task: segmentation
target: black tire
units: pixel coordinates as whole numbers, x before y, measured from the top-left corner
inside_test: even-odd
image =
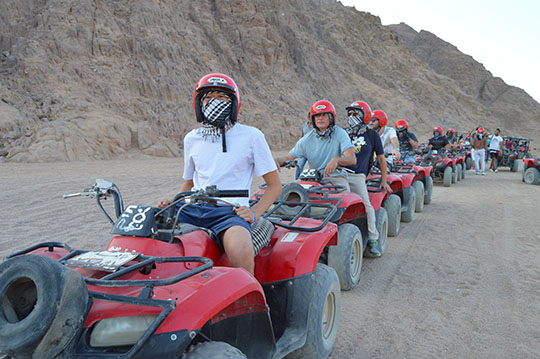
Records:
[[[209,358],[216,359],[247,359],[247,356],[243,354],[240,350],[233,346],[227,343],[223,342],[213,341],[205,342],[192,346],[188,352],[184,353],[181,359],[205,359]]]
[[[525,182],[525,173],[528,168],[526,164],[524,163],[522,171],[522,182]]]
[[[456,180],[457,182],[461,181],[461,165],[459,164],[457,164],[455,168],[456,170]]]
[[[456,165],[452,165],[452,175],[451,180],[452,184],[455,184],[457,181],[457,167]]]
[[[282,191],[278,199],[280,201],[308,202],[309,202],[309,195],[306,189],[297,183],[289,183],[283,187]],[[292,206],[283,205],[276,211],[284,215],[296,215],[302,207],[298,206],[290,205]],[[305,214],[309,216],[309,213]]]
[[[424,204],[430,204],[432,201],[433,181],[433,179],[431,176],[427,176],[426,178],[425,176],[425,189]]]
[[[453,176],[452,169],[451,167],[446,167],[443,174],[443,185],[446,187],[450,187],[451,183],[452,185],[452,180]]]
[[[356,225],[350,223],[346,223],[338,226],[338,244],[334,246],[329,246],[328,255],[328,265],[334,269],[338,276],[342,290],[349,290],[354,288],[360,280],[361,275],[363,252],[363,241],[361,232]]]
[[[408,190],[408,198],[404,198],[403,204],[407,203],[408,206],[406,211],[402,212],[401,217],[401,221],[405,223],[409,223],[413,221],[414,219],[414,215],[416,207],[416,195],[415,191],[413,187],[411,187],[409,192]],[[405,191],[404,194],[405,196]]]
[[[340,321],[341,303],[341,295],[339,281],[337,274],[333,269],[323,264],[319,263],[314,273],[315,278],[310,303],[306,342],[303,347],[291,353],[288,357],[296,359],[305,358],[322,359],[328,357],[332,350],[337,336]]]
[[[472,159],[471,157],[467,157],[465,161],[466,166],[466,170],[470,170],[472,167]]]
[[[424,185],[423,182],[419,181],[415,181],[414,183],[413,181],[413,188],[415,192],[415,212],[419,213],[423,211],[424,207],[424,201],[421,199],[424,199],[425,195]]]
[[[525,172],[524,177],[525,183],[529,184],[533,184],[535,185],[539,183],[540,179],[540,173],[537,169],[533,167],[529,167]]]
[[[401,212],[401,199],[398,195],[390,194],[386,200],[383,206],[387,212],[388,220],[388,236],[393,237],[398,235],[400,230]]]
[[[465,179],[466,173],[466,167],[465,163],[461,163],[461,179]]]
[[[519,168],[519,162],[516,158],[515,160],[513,160],[511,167],[511,171],[513,172],[517,172]]]
[[[11,258],[0,264],[0,336],[0,352],[16,357],[23,357],[33,353],[33,357],[52,358],[61,352],[82,326],[88,301],[88,291],[83,278],[79,273],[64,266],[49,257],[38,255],[24,255]]]

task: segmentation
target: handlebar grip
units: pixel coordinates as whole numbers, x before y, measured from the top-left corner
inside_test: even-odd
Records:
[[[217,196],[215,197],[248,197],[249,195],[249,191],[247,190],[218,190],[215,195]]]

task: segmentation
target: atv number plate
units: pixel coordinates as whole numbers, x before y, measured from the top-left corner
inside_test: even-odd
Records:
[[[66,264],[72,266],[82,268],[87,268],[101,271],[114,272],[123,265],[139,256],[139,253],[130,252],[94,251],[90,251],[68,260]]]

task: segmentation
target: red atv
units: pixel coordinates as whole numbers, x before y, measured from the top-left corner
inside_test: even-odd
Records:
[[[522,181],[528,184],[538,184],[540,180],[540,157],[536,158],[537,159],[531,158],[524,158],[523,161],[524,165],[522,175]]]
[[[362,259],[368,240],[367,232],[364,236],[356,222],[366,219],[366,211],[362,198],[355,193],[345,192],[345,187],[322,183],[320,173],[312,168],[302,171],[298,181],[284,185],[279,198],[280,204],[279,208],[271,208],[269,213],[274,216],[282,216],[286,219],[293,219],[301,217],[306,217],[314,219],[319,219],[324,208],[319,206],[330,204],[338,208],[329,221],[338,225],[338,237],[337,242],[331,242],[324,252],[321,261],[334,269],[339,277],[342,290],[350,290],[357,285],[361,277]],[[286,161],[283,167],[294,168],[298,165],[296,160]],[[265,188],[264,184],[254,196],[257,201],[263,195]]]
[[[466,168],[466,155],[454,149],[448,151],[447,156],[454,162],[453,173],[454,177],[455,175],[455,180],[454,178],[452,179],[453,183],[454,183],[461,180],[465,178]]]
[[[167,209],[144,206],[129,206],[124,209],[120,193],[112,181],[98,180],[92,188],[70,196],[85,195],[96,198],[103,211],[113,223],[100,201],[108,197],[114,197],[117,220],[112,231],[114,235],[106,250],[97,252],[73,249],[61,242],[40,243],[10,255],[0,266],[0,353],[15,358],[186,358],[282,358],[288,355],[295,358],[326,358],[332,350],[337,334],[340,318],[341,296],[339,281],[334,270],[318,261],[327,245],[337,242],[337,226],[328,222],[338,209],[330,204],[309,206],[326,208],[320,219],[298,218],[287,220],[266,216],[274,232],[267,232],[268,244],[255,256],[255,278],[243,269],[229,267],[227,258],[211,238],[212,234],[207,229],[178,223],[173,209],[184,201],[181,207],[219,200],[227,203],[223,197],[247,196],[247,191],[220,191],[210,187],[202,191],[180,193]]]
[[[457,171],[454,171],[454,165],[458,162],[454,159],[448,158],[444,152],[440,152],[436,150],[433,150],[424,156],[420,156],[416,157],[418,165],[428,166],[432,166],[433,170],[433,174],[432,177],[442,180],[444,186],[448,187],[457,180]]]

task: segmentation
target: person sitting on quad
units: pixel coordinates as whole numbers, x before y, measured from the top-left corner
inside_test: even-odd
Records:
[[[414,153],[418,146],[418,142],[417,138],[414,133],[408,131],[408,124],[406,120],[398,120],[395,124],[395,128],[397,133],[400,149],[402,156],[402,161],[408,163],[415,163]]]
[[[248,198],[230,198],[241,205],[237,208],[221,204],[195,204],[183,207],[179,215],[178,222],[191,224],[210,229],[217,237],[217,244],[226,254],[232,267],[240,267],[254,274],[254,253],[251,226],[270,206],[277,198],[281,192],[281,184],[271,152],[262,132],[253,127],[237,123],[237,117],[241,105],[239,89],[231,77],[217,73],[212,73],[201,78],[195,87],[193,104],[197,121],[202,123],[202,127],[190,131],[184,138],[184,181],[179,192],[203,189],[214,184],[218,190],[235,190],[250,189],[255,169],[257,175],[263,177],[268,187],[260,201],[250,209]],[[159,202],[158,207],[163,208],[172,202],[167,200]],[[179,202],[177,209],[184,204]]]
[[[451,128],[449,128],[446,133],[446,137],[451,147],[455,147],[458,145],[457,140],[455,134],[455,130]]]
[[[387,126],[388,120],[386,115],[383,111],[379,110],[375,110],[372,114],[370,122],[371,128],[375,130],[379,134],[383,144],[384,151],[386,155],[390,155],[397,160],[401,160],[401,154],[399,150],[399,145],[396,132],[394,128]]]
[[[442,135],[442,129],[439,125],[433,129],[433,131],[434,137],[430,138],[428,144],[430,150],[435,150],[439,151],[444,148],[445,149],[449,149],[450,145],[446,137]]]
[[[286,161],[302,157],[307,158],[310,169],[314,169],[321,173],[323,182],[332,184],[338,186],[343,186],[348,193],[350,189],[347,178],[347,172],[342,168],[338,168],[338,166],[350,166],[356,164],[356,158],[354,154],[353,146],[345,130],[335,125],[336,113],[334,105],[330,101],[320,100],[313,104],[310,111],[312,125],[314,130],[309,132],[297,142],[293,149],[285,156],[276,158],[275,161],[279,166],[283,165]]]
[[[370,256],[375,257],[381,256],[378,241],[379,235],[376,225],[376,220],[375,211],[370,202],[369,196],[366,185],[366,178],[370,170],[373,163],[374,153],[377,153],[377,158],[381,171],[381,187],[390,192],[392,191],[386,181],[387,173],[387,167],[382,144],[380,137],[376,131],[368,128],[371,112],[368,104],[361,101],[356,101],[346,108],[348,116],[348,123],[350,127],[347,130],[353,144],[356,158],[356,165],[349,167],[355,173],[349,173],[349,183],[351,191],[357,194],[363,199],[366,210],[369,237],[368,242]]]

